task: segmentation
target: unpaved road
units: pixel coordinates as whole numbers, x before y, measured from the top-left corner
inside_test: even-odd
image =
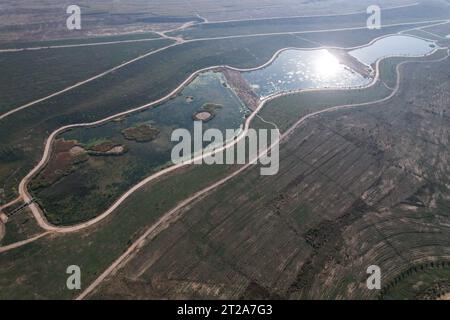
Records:
[[[14,243],[9,245],[0,247],[0,254],[6,252],[23,246],[33,242],[43,237],[44,237],[51,233],[47,231],[37,235],[25,240],[17,242]]]
[[[69,129],[79,127],[92,127],[104,123],[121,116],[154,106],[169,99],[180,92],[185,86],[201,73],[210,70],[220,68],[228,68],[240,72],[260,69],[272,63],[280,53],[286,50],[296,48],[283,48],[275,53],[269,61],[261,66],[249,69],[239,69],[226,66],[214,66],[199,70],[191,75],[186,80],[170,93],[166,96],[158,100],[131,110],[91,123],[76,124],[65,126],[53,132],[47,140],[44,151],[43,157],[36,167],[22,180],[19,186],[19,190],[20,198],[27,202],[31,202],[32,198],[28,191],[28,185],[35,175],[46,165],[50,158],[52,151],[53,142],[58,134]],[[38,204],[32,203],[29,207],[40,227],[45,230],[60,233],[66,233],[75,232],[91,226],[99,222],[108,216],[115,210],[133,193],[148,183],[166,174],[192,163],[197,160],[210,156],[211,152],[196,157],[192,160],[184,163],[172,166],[157,173],[145,179],[133,187],[124,194],[109,208],[104,212],[95,218],[86,222],[77,225],[66,227],[58,227],[53,225],[48,222]],[[264,98],[256,109],[245,121],[243,130],[237,140],[226,145],[216,152],[230,147],[237,143],[244,138],[247,133],[251,122],[254,118],[267,102],[281,96],[292,93],[281,92]],[[377,62],[375,76],[372,82],[366,86],[354,88],[359,89],[372,86],[376,83],[379,77],[379,62]],[[349,88],[331,88],[320,89],[300,90],[304,92],[309,91],[344,90],[349,90]],[[368,44],[354,48],[366,47],[379,39],[378,37]],[[311,51],[320,48],[312,48]]]
[[[175,43],[147,53],[126,62],[88,79],[77,83],[64,89],[42,98],[35,100],[24,105],[20,106],[0,115],[0,121],[10,116],[15,113],[28,108],[34,105],[59,95],[83,85],[107,75],[130,64],[167,49],[185,43],[203,41],[219,40],[241,38],[268,36],[277,35],[290,35],[316,33],[325,32],[348,31],[365,29],[368,27],[364,26],[362,27],[341,28],[333,29],[315,30],[309,31],[287,32],[264,33],[256,34],[232,35],[233,36],[214,37],[185,40],[179,38],[167,36],[165,31],[159,34],[165,38],[176,41]],[[450,20],[441,20],[435,20],[416,22],[409,22],[385,25],[383,27],[390,27],[417,24],[429,24],[434,23],[449,22]],[[410,30],[416,29],[414,28]]]
[[[209,25],[237,22],[245,22],[267,20],[280,20],[298,18],[309,18],[332,17],[348,16],[358,14],[365,14],[367,11],[354,11],[350,12],[337,14],[313,15],[283,16],[281,17],[254,18],[246,19],[234,19],[213,21],[209,22],[208,19],[197,14],[198,17],[204,20],[203,22],[187,22],[179,27],[162,31],[154,31],[152,32],[158,34],[163,38],[177,39],[173,37],[167,36],[167,33],[183,30],[196,25]],[[103,45],[125,43],[141,42],[161,40],[157,38],[145,38],[141,39],[109,41],[66,45],[55,45],[35,47],[0,49],[0,53],[5,52],[15,52],[39,50],[77,47],[94,46],[99,46]],[[385,11],[416,6],[421,3],[417,2],[415,3],[389,7],[383,7],[382,10]]]
[[[147,53],[126,62],[103,72],[88,79],[77,83],[64,89],[42,98],[38,99],[9,111],[0,115],[0,121],[3,120],[9,116],[20,111],[28,108],[34,105],[64,93],[81,86],[95,80],[105,76],[126,66],[140,60],[177,45],[177,43],[172,44]]]
[[[168,227],[182,215],[182,209],[186,206],[192,203],[197,199],[207,194],[235,177],[250,167],[253,163],[250,163],[210,186],[196,193],[182,202],[173,209],[164,215],[154,224],[136,241],[129,247],[127,251],[123,254],[109,267],[86,289],[75,299],[80,300],[85,298],[94,291],[103,280],[126,262],[133,253],[144,245],[146,241],[153,239],[155,236]],[[400,80],[401,82],[400,70],[401,66],[410,62],[406,61],[401,63],[396,67],[397,79],[395,90],[388,96],[382,99],[366,103],[342,105],[333,107],[312,113],[305,116],[300,119],[281,136],[280,142],[288,139],[295,130],[307,120],[318,115],[345,109],[368,106],[372,106],[389,100],[396,95],[400,88]],[[425,63],[440,62],[446,60],[450,54],[450,50],[447,50],[447,55],[440,59],[423,62]],[[273,145],[257,156],[260,157],[269,151],[273,146]]]
[[[19,48],[5,49],[0,49],[0,53],[11,52],[35,51],[39,50],[52,49],[70,48],[83,47],[98,46],[116,44],[126,43],[147,42],[159,40],[163,40],[162,36],[161,38],[148,38],[129,40],[122,40],[102,42],[84,43],[79,44],[63,45],[42,46],[40,47]]]
[[[326,17],[336,17],[353,15],[358,14],[366,14],[366,10],[362,11],[357,11],[342,13],[335,14],[315,15],[298,15],[294,16],[272,17],[261,18],[241,19],[215,20],[208,23],[200,23],[203,24],[215,24],[235,22],[257,21],[266,20],[292,19],[299,18],[303,18]],[[381,10],[386,11],[396,9],[406,8],[416,6],[421,3],[417,2],[416,3],[387,7],[382,7]]]
[[[168,95],[158,100],[140,107],[91,123],[76,124],[63,127],[53,132],[47,140],[43,156],[39,163],[20,183],[19,188],[20,198],[27,202],[31,202],[32,198],[28,191],[27,187],[32,178],[45,166],[50,158],[53,142],[56,136],[65,130],[76,127],[88,127],[98,125],[127,114],[156,105],[168,99],[179,92],[187,84],[200,73],[210,69],[221,67],[228,68],[239,71],[245,71],[254,70],[265,67],[269,64],[283,51],[292,48],[285,48],[280,50],[266,63],[260,67],[249,69],[238,69],[225,66],[216,66],[203,69],[194,73],[172,92]],[[118,208],[128,197],[148,183],[155,180],[168,173],[190,164],[195,161],[210,155],[212,153],[206,153],[190,161],[167,168],[143,180],[125,193],[109,208],[104,212],[95,218],[86,222],[77,225],[66,227],[58,227],[53,225],[48,222],[40,208],[36,203],[32,203],[29,207],[40,227],[46,231],[58,233],[67,233],[76,232],[89,227],[103,220]],[[244,129],[241,133],[236,141],[229,143],[219,150],[214,152],[223,150],[232,146],[246,136],[251,122],[261,109],[264,107],[265,103],[276,98],[293,92],[285,93],[284,92],[265,98],[258,107],[247,119],[244,125]],[[381,60],[379,60],[376,65],[375,76],[372,82],[364,87],[369,87],[373,85],[378,81],[379,75],[379,64]],[[338,90],[330,88],[331,89],[322,89],[300,90],[303,91],[315,91]],[[369,45],[379,39],[378,38],[363,46]],[[340,90],[348,90],[350,88],[341,88]],[[357,89],[364,88],[359,86]]]

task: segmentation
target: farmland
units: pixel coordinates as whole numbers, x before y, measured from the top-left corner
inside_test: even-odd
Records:
[[[160,38],[159,34],[152,32],[144,32],[142,33],[137,33],[121,35],[102,36],[81,38],[65,39],[56,40],[40,41],[36,41],[32,42],[28,41],[0,43],[0,50],[27,49],[32,49],[50,47],[73,46],[82,46],[80,45],[90,46],[103,43],[105,45],[112,42],[124,41],[135,42],[143,41]]]
[[[171,164],[171,150],[175,143],[171,142],[171,132],[176,128],[182,128],[193,131],[192,115],[196,112],[206,110],[215,114],[214,118],[204,124],[205,128],[216,128],[224,131],[227,128],[238,128],[243,122],[245,109],[232,91],[223,85],[225,78],[219,73],[209,72],[199,76],[176,97],[155,107],[119,120],[114,120],[100,126],[89,128],[78,128],[61,134],[55,143],[53,154],[49,163],[30,185],[34,197],[45,210],[47,218],[53,223],[59,225],[69,225],[91,219],[106,209],[122,194],[144,178]],[[120,146],[127,151],[113,155],[93,153],[96,147],[109,146],[110,150],[113,146]],[[86,157],[86,151],[75,158],[70,151],[76,145],[81,146],[90,154]],[[70,144],[69,150],[57,150],[60,144]],[[222,104],[223,108],[215,108],[211,101]],[[193,101],[187,100],[189,96]]]

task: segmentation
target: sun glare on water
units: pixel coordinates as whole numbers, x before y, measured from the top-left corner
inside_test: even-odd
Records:
[[[320,53],[320,55],[316,58],[315,63],[315,68],[318,74],[323,77],[330,77],[334,75],[338,72],[340,68],[340,61],[329,52],[328,51],[324,51]]]

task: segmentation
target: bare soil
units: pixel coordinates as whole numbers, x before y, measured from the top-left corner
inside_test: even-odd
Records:
[[[259,96],[256,94],[249,84],[243,77],[241,72],[228,69],[224,68],[225,69],[221,70],[225,77],[228,83],[236,93],[243,103],[247,106],[252,110],[254,110],[258,107],[260,100]]]
[[[203,112],[199,112],[194,115],[194,119],[197,120],[202,121],[206,121],[210,120],[213,116],[211,113],[204,111]]]

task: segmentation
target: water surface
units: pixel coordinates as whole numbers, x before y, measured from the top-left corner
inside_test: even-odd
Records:
[[[377,40],[372,44],[366,47],[350,51],[348,53],[360,61],[367,65],[370,65],[382,58],[390,56],[422,56],[430,53],[434,50],[436,46],[434,42],[421,39],[415,37],[400,35],[394,35]]]
[[[326,49],[318,50],[302,50],[292,49],[284,51],[267,67],[257,70],[243,73],[244,78],[250,83],[256,93],[263,97],[281,92],[302,89],[339,88],[344,88],[360,86],[367,84],[371,81],[355,71],[342,64],[330,53]]]

